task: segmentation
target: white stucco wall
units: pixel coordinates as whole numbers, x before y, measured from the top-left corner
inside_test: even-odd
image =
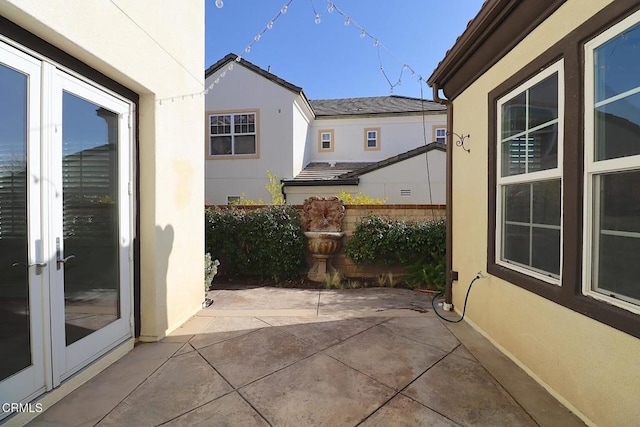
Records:
[[[335,196],[342,191],[355,195],[360,193],[378,199],[386,200],[386,204],[446,204],[446,152],[438,150],[430,150],[428,154],[431,195],[429,189],[429,182],[427,178],[427,155],[422,154],[374,171],[361,175],[358,185],[331,185],[285,186],[286,204],[303,204],[305,199],[312,196],[327,197]],[[401,196],[401,190],[410,190],[411,196]]]
[[[268,170],[279,178],[292,177],[294,166],[293,134],[306,133],[300,110],[293,105],[301,96],[236,63],[231,71],[227,70],[225,75],[206,96],[205,107],[206,112],[232,112],[242,110],[258,111],[259,117],[259,154],[253,158],[216,158],[208,155],[208,137],[207,120],[205,116],[205,136],[201,152],[205,151],[206,204],[227,204],[227,196],[244,194],[249,199],[262,199],[266,202],[270,202],[270,195],[265,189]],[[205,84],[210,85],[227,67],[223,67],[217,72],[207,78]],[[294,155],[299,163],[302,155],[298,150]]]
[[[376,198],[385,199],[388,204],[446,204],[446,152],[435,150],[425,153],[360,176],[358,191]],[[410,190],[410,196],[401,196],[401,190]],[[428,162],[429,177],[427,177],[427,158]]]
[[[330,119],[318,118],[313,122],[310,141],[308,141],[311,151],[311,161],[323,162],[332,161],[360,161],[364,162],[379,161],[429,143],[434,142],[433,129],[437,127],[446,127],[446,111],[435,113],[425,113],[424,120],[424,128],[422,115],[389,116],[371,115],[366,117]],[[380,128],[380,150],[364,150],[364,130],[369,128]],[[334,151],[318,151],[318,130],[334,130]]]
[[[639,412],[637,398],[640,394],[639,339],[548,300],[499,278],[492,276],[485,280],[478,281],[470,295],[465,318],[560,400],[590,425],[612,426],[637,424]],[[486,73],[454,100],[454,132],[471,135],[472,150],[468,153],[456,147],[453,152],[453,270],[458,271],[460,280],[453,285],[453,303],[461,311],[469,283],[479,270],[485,271],[487,265],[488,183],[487,141],[488,127],[487,94],[610,2],[606,0],[589,1],[569,0]]]
[[[139,112],[140,180],[140,228],[141,316],[142,340],[156,340],[178,326],[196,312],[203,299],[203,260],[204,238],[202,230],[204,196],[204,181],[202,147],[202,117],[204,97],[196,96],[159,104],[158,99],[200,93],[203,89],[204,1],[195,1],[178,4],[170,1],[142,0],[85,1],[81,0],[0,0],[0,14],[140,95]]]
[[[306,143],[307,139],[313,119],[313,113],[307,104],[298,98],[293,105],[293,139],[292,143],[293,153],[293,157],[292,172],[291,176],[280,178],[291,178],[297,175],[309,162],[309,158]]]

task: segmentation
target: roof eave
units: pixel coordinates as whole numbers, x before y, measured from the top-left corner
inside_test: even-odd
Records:
[[[330,179],[308,180],[284,179],[280,181],[285,187],[290,186],[292,187],[297,186],[324,186],[347,185],[359,185],[359,178],[338,178],[336,179]]]
[[[511,50],[543,21],[559,8],[567,0],[538,0],[529,2],[518,0],[486,0],[477,16],[473,19],[427,80],[428,85],[435,89],[442,89],[449,100],[452,100]]]

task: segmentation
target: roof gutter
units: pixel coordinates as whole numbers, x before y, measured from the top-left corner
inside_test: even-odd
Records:
[[[446,275],[445,298],[445,308],[452,309],[453,261],[452,243],[453,241],[453,201],[452,192],[453,170],[453,119],[453,105],[451,101],[447,99],[440,98],[439,93],[440,88],[437,82],[431,83],[433,91],[433,100],[447,107],[447,127],[448,131],[446,135],[447,140],[446,149],[447,168],[446,171],[446,238]]]
[[[359,178],[339,178],[337,179],[315,180],[282,180],[283,187],[290,186],[323,186],[346,185],[359,185]]]

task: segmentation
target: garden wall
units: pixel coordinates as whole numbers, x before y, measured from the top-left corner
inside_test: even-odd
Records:
[[[402,276],[405,272],[403,266],[365,265],[355,265],[344,253],[344,249],[346,242],[353,233],[359,220],[370,215],[382,216],[398,220],[422,222],[446,218],[446,205],[403,205],[397,204],[395,205],[346,205],[346,212],[343,221],[343,230],[345,234],[340,252],[333,257],[333,264],[336,269],[346,277],[353,278],[365,278],[376,277],[390,273],[397,277]]]
[[[428,221],[446,218],[446,205],[430,205],[396,204],[394,205],[345,205],[346,210],[342,226],[345,236],[342,241],[342,247],[339,253],[334,256],[333,265],[344,277],[353,278],[367,278],[376,277],[390,273],[398,277],[402,276],[405,272],[403,266],[365,265],[356,265],[343,253],[347,241],[354,232],[359,220],[370,215],[382,216],[398,220],[413,221]],[[258,206],[248,205],[250,206],[234,206],[238,209],[251,210],[263,207],[262,205]],[[294,206],[301,210],[303,205]],[[229,206],[223,205],[219,208],[229,208]],[[310,264],[311,257],[307,256]]]

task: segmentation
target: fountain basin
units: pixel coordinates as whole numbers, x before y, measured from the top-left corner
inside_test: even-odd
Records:
[[[344,235],[344,232],[320,231],[308,231],[303,233],[306,236],[308,244],[307,245],[309,252],[313,255],[330,255],[335,253],[341,246],[341,239]]]

